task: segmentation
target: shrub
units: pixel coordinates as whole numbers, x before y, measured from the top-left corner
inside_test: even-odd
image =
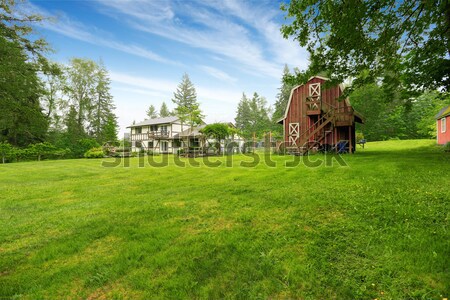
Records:
[[[364,135],[363,133],[358,131],[357,133],[356,131],[356,140],[357,142],[364,139]]]
[[[0,155],[2,159],[2,163],[5,163],[8,158],[10,157],[13,152],[13,148],[9,143],[5,142],[1,142],[0,145]]]
[[[71,145],[71,150],[74,157],[83,157],[85,153],[93,148],[97,148],[101,146],[93,139],[86,138],[84,139],[80,139],[75,145]]]
[[[105,154],[104,153],[102,148],[100,147],[94,147],[85,152],[84,157],[87,158],[103,158]]]
[[[50,156],[52,155],[59,150],[55,146],[50,143],[46,142],[42,142],[44,143],[37,143],[29,146],[29,150],[30,154],[35,156],[36,157],[39,162],[43,156]]]
[[[444,146],[444,151],[446,152],[450,152],[450,142],[447,142]]]
[[[156,152],[155,152],[152,150],[148,150],[147,153],[147,155],[152,156],[157,156],[160,154]]]
[[[27,148],[13,148],[12,156],[14,157],[17,162],[21,161],[34,160],[36,156],[34,151],[29,147]]]

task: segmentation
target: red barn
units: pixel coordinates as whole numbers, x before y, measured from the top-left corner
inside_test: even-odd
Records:
[[[436,117],[437,123],[437,143],[441,145],[443,145],[449,142],[450,142],[450,128],[448,128],[448,127],[450,123],[450,105],[446,107],[445,107],[440,111]]]
[[[294,87],[291,92],[288,104],[286,108],[284,117],[279,122],[284,126],[284,144],[289,153],[298,154],[304,154],[313,149],[335,150],[339,152],[345,152],[354,153],[356,144],[355,135],[355,122],[363,122],[361,117],[351,106],[348,99],[341,101],[337,101],[343,92],[342,86],[338,85],[324,90],[323,85],[329,79],[318,76],[314,76],[305,84]]]

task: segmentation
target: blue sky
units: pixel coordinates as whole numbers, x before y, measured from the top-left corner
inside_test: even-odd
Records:
[[[163,100],[172,109],[171,98],[183,74],[188,73],[196,88],[199,102],[208,122],[234,121],[237,105],[244,91],[248,96],[256,92],[265,97],[269,104],[273,104],[279,87],[284,64],[302,69],[307,68],[308,54],[295,41],[282,39],[279,29],[285,19],[277,1],[251,1],[237,0],[211,1],[113,0],[70,1],[66,0],[40,1],[34,0],[22,5],[23,10],[35,12],[51,18],[39,26],[38,30],[56,51],[50,58],[63,64],[73,57],[80,57],[103,61],[108,70],[112,81],[111,90],[117,109],[121,134],[135,120],[139,122],[146,118],[145,111],[152,103],[158,110]]]

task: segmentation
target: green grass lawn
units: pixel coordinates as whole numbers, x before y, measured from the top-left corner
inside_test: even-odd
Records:
[[[51,298],[125,299],[150,298],[209,298],[388,299],[440,299],[450,296],[450,245],[449,222],[450,200],[450,155],[434,145],[434,140],[377,142],[369,143],[353,155],[343,155],[347,167],[335,163],[331,166],[307,167],[303,164],[290,168],[283,167],[285,161],[292,161],[292,156],[276,156],[277,167],[269,167],[262,162],[251,168],[238,166],[240,161],[251,161],[251,157],[233,156],[234,166],[207,167],[203,164],[182,168],[174,165],[173,156],[169,156],[170,165],[166,167],[139,167],[139,158],[130,159],[130,167],[102,168],[102,160],[71,160],[13,163],[0,166],[0,298],[28,299]],[[314,155],[311,160],[323,159],[323,155]]]

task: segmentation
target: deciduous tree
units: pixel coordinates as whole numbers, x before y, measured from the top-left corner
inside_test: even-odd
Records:
[[[221,145],[221,141],[228,137],[231,133],[231,131],[227,123],[213,123],[213,124],[209,124],[204,127],[201,131],[205,136],[213,138]],[[221,151],[221,148],[219,145],[218,154],[220,155]]]
[[[282,26],[281,30],[285,38],[293,38],[309,51],[311,63],[309,76],[325,70],[333,80],[330,84],[341,83],[347,78],[356,78],[352,87],[356,87],[382,80],[387,90],[396,89],[400,86],[409,91],[440,88],[450,89],[450,2],[439,0],[424,1],[420,0],[400,1],[380,0],[348,1],[314,0],[291,0],[288,5],[282,5],[282,9],[287,13],[286,17],[289,23]]]

